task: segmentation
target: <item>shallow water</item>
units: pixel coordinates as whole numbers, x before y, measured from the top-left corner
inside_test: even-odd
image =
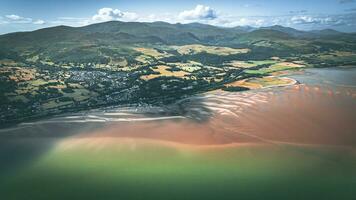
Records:
[[[164,107],[136,106],[97,110],[28,123],[24,123],[12,128],[0,130],[0,195],[5,199],[195,199],[235,199],[239,197],[246,199],[351,199],[355,196],[356,178],[356,68],[331,68],[327,69],[308,69],[288,76],[298,80],[302,84],[291,86],[236,93],[217,91],[195,96]]]

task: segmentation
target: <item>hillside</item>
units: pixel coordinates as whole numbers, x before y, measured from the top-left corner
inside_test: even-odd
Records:
[[[250,89],[246,84],[250,78],[256,78],[255,85],[261,85],[283,83],[283,79],[276,78],[263,78],[287,70],[298,70],[308,67],[322,67],[352,65],[356,65],[356,34],[348,34],[330,30],[306,32],[286,27],[276,26],[259,28],[243,27],[226,28],[196,23],[186,24],[171,24],[163,22],[146,23],[111,21],[82,27],[59,26],[28,32],[11,33],[0,36],[0,105],[0,124],[15,123],[49,115],[125,104],[166,104],[188,96],[207,91],[221,89],[232,92]]]

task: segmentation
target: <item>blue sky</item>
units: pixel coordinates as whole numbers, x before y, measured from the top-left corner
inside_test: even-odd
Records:
[[[143,21],[147,22],[158,21],[164,21],[172,23],[186,23],[197,22],[228,27],[249,25],[255,27],[277,25],[287,26],[299,29],[307,30],[331,28],[341,31],[352,32],[356,32],[356,0],[300,0],[296,1],[282,0],[203,0],[199,1],[195,0],[186,1],[182,0],[160,0],[156,1],[142,0],[64,0],[60,1],[50,0],[0,0],[0,34],[9,32],[34,30],[40,28],[60,25],[79,26],[111,20],[130,21]]]

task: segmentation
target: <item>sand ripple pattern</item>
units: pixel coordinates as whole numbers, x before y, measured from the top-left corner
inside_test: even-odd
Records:
[[[223,92],[203,94],[184,99],[170,105],[161,106],[139,105],[135,105],[97,110],[56,117],[50,119],[33,122],[22,123],[17,127],[15,129],[36,125],[46,124],[61,123],[110,123],[150,121],[187,119],[199,122],[208,120],[213,117],[220,115],[234,117],[239,117],[245,108],[254,109],[256,104],[267,103],[268,96],[267,92],[263,92]]]
[[[212,117],[216,117],[217,115],[221,115],[233,117],[239,117],[245,108],[254,109],[257,104],[267,103],[268,97],[267,93],[262,91],[257,93],[255,92],[221,92],[214,94],[209,94],[198,96],[183,100],[176,104],[182,109],[176,109],[177,111],[184,112],[180,114],[193,120],[201,121],[206,120]]]

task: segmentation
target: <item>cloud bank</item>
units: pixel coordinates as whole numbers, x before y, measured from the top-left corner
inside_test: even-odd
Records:
[[[258,27],[278,25],[287,26],[302,29],[310,29],[333,28],[343,26],[355,28],[356,24],[356,13],[350,13],[329,15],[323,14],[309,14],[306,10],[290,12],[284,15],[268,16],[237,16],[221,13],[215,9],[206,5],[196,5],[194,8],[182,11],[175,14],[170,13],[158,14],[142,15],[132,12],[120,11],[122,10],[111,8],[102,8],[98,10],[96,14],[89,19],[81,20],[81,24],[87,24],[99,22],[115,20],[126,21],[153,22],[154,21],[163,21],[171,23],[185,23],[198,22],[218,26],[228,27],[243,26],[249,26]],[[344,3],[349,0],[343,0]]]
[[[26,18],[15,14],[0,16],[0,25],[9,24],[28,24],[34,26],[46,25],[51,26],[58,25],[81,26],[96,23],[115,20],[120,21],[133,22],[131,21],[142,22],[147,22],[162,21],[172,23],[189,23],[196,22],[218,26],[226,27],[247,26],[260,27],[278,25],[286,26],[299,29],[306,30],[333,28],[337,30],[356,31],[356,12],[346,12],[339,14],[334,14],[330,15],[326,14],[312,14],[305,10],[287,12],[283,15],[257,16],[240,16],[223,13],[207,5],[196,5],[195,7],[175,13],[140,14],[135,12],[123,11],[116,8],[111,8],[107,7],[98,9],[92,16],[79,18],[67,17],[60,17],[55,20],[46,21],[39,19]],[[339,3],[345,3],[350,2],[349,0],[340,0]]]
[[[215,10],[211,8],[208,6],[201,5],[197,5],[194,9],[190,10],[186,10],[179,13],[178,18],[184,20],[212,20],[217,18],[218,17]]]
[[[92,18],[93,21],[96,22],[110,21],[117,20],[130,21],[134,21],[138,19],[138,15],[136,13],[130,12],[124,12],[117,9],[109,8],[102,8],[98,10],[97,14],[95,14]]]
[[[11,15],[5,15],[4,17],[0,17],[0,24],[9,24],[13,23],[18,24],[33,24],[40,25],[45,24],[45,21],[40,19],[35,20],[31,18],[28,18],[13,14],[9,14]]]

